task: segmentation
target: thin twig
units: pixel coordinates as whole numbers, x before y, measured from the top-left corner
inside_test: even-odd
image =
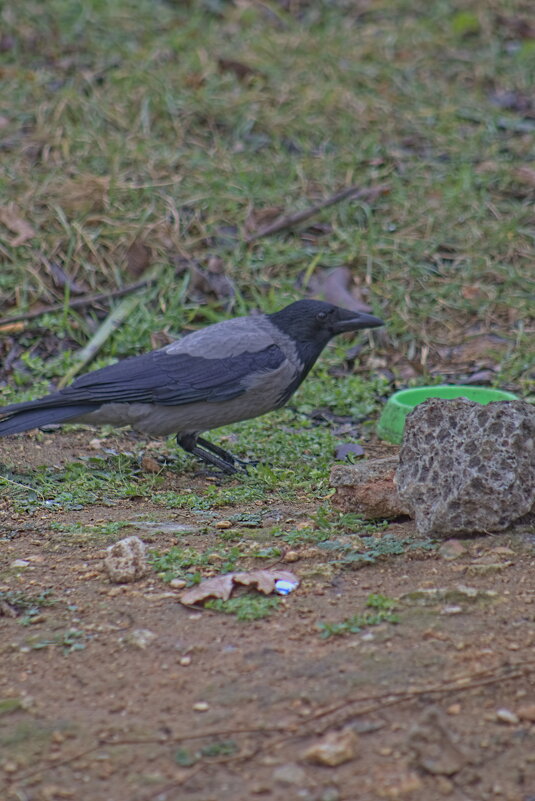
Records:
[[[192,740],[209,738],[227,735],[244,734],[266,734],[288,730],[289,726],[275,726],[271,727],[255,727],[222,729],[210,730],[195,734],[187,734],[169,738],[143,738],[99,739],[98,743],[52,764],[40,765],[17,776],[17,782],[25,781],[39,774],[48,772],[70,764],[100,749],[121,746],[152,745],[157,744],[170,745]],[[4,791],[8,785],[0,785],[0,792]],[[238,754],[232,758],[236,759],[244,755]]]
[[[42,765],[20,774],[17,778],[18,783],[40,774],[65,766],[102,748],[108,748],[117,746],[153,744],[159,743],[168,745],[184,741],[236,734],[268,734],[278,732],[293,732],[287,736],[269,742],[265,748],[271,750],[296,737],[310,736],[310,732],[302,731],[308,724],[359,703],[368,702],[368,706],[347,713],[352,716],[365,714],[416,699],[428,695],[464,692],[481,687],[520,678],[535,671],[535,660],[526,660],[521,662],[477,672],[471,675],[461,676],[441,684],[410,690],[400,690],[348,699],[322,710],[297,725],[291,724],[267,727],[235,728],[209,730],[166,738],[120,739],[100,739],[97,744],[53,764]],[[239,760],[251,756],[243,753],[209,762]],[[0,787],[0,792],[5,791],[9,785],[5,784]],[[324,728],[330,728],[334,723],[330,722]],[[253,755],[261,749],[254,750]],[[324,729],[314,732],[321,733]]]
[[[86,345],[78,352],[76,361],[58,383],[58,389],[65,387],[86,365],[90,363],[108,339],[123,323],[141,301],[142,293],[138,292],[124,298],[110,313]],[[150,278],[155,279],[162,267],[154,267],[147,271],[146,281]]]
[[[123,299],[110,313],[88,342],[77,354],[76,362],[72,365],[58,383],[58,389],[65,387],[86,365],[90,363],[114,331],[118,329],[140,302],[141,298],[137,293]]]
[[[337,720],[336,725],[341,726],[346,718],[368,714],[430,695],[444,695],[456,693],[460,693],[501,682],[509,681],[520,678],[535,671],[535,660],[527,660],[526,661],[497,669],[490,669],[473,674],[472,680],[468,676],[450,680],[441,685],[436,685],[410,690],[402,690],[361,697],[344,699],[343,701],[309,716],[300,727],[313,723],[343,710],[348,710],[342,721]],[[299,731],[270,742],[268,746],[270,750],[277,747],[281,744],[300,737],[321,734],[334,725],[333,721],[329,720],[326,724],[312,732]],[[351,711],[348,708],[364,702],[368,702],[367,706]]]
[[[92,305],[97,303],[104,302],[127,295],[151,284],[157,279],[153,276],[126,286],[122,288],[104,293],[99,293],[87,295],[70,301],[67,307],[68,310]],[[46,314],[65,311],[65,303],[57,303],[42,308],[38,310],[7,317],[0,319],[0,328],[13,323],[30,321]]]
[[[244,240],[248,243],[289,228],[300,223],[318,213],[322,210],[349,198],[363,199],[372,200],[381,195],[390,192],[390,187],[386,184],[382,184],[374,186],[363,188],[356,186],[349,187],[302,211],[293,214],[280,217],[272,223],[248,235]]]

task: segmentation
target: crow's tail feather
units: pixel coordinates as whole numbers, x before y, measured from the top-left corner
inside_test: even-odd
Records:
[[[29,409],[14,412],[4,419],[0,421],[0,436],[4,436],[18,433],[40,427],[46,425],[66,422],[74,418],[95,410],[99,406],[94,404],[90,405],[83,405]]]

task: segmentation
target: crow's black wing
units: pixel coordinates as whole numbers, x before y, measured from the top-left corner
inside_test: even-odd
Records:
[[[264,349],[223,358],[206,358],[183,353],[169,353],[164,349],[126,359],[79,377],[69,386],[60,391],[36,400],[0,408],[0,416],[28,409],[60,407],[83,404],[97,407],[105,403],[153,403],[172,406],[199,401],[219,402],[231,399],[244,393],[256,375],[275,371],[287,358],[278,345],[270,345]]]

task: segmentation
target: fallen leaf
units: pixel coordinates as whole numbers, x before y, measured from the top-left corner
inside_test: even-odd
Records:
[[[214,577],[203,581],[199,584],[183,593],[180,597],[180,602],[185,605],[192,605],[201,601],[204,601],[210,598],[219,598],[223,600],[229,600],[233,587],[233,574],[226,574],[226,575]]]
[[[309,288],[314,295],[318,295],[328,302],[355,311],[368,313],[372,311],[370,306],[363,301],[358,288],[354,283],[352,271],[346,266],[340,266],[327,271],[316,273],[309,282]]]
[[[57,191],[61,205],[66,211],[83,213],[92,212],[101,212],[105,210],[109,201],[108,197],[111,181],[110,176],[101,176],[90,174],[82,174],[74,178],[64,182]]]
[[[514,174],[516,178],[519,182],[529,186],[535,189],[535,169],[527,166],[523,166],[515,170]]]
[[[126,252],[126,260],[128,272],[134,277],[138,277],[147,270],[151,263],[151,259],[152,253],[150,248],[142,240],[135,240],[128,248]]]
[[[527,40],[535,39],[535,25],[532,19],[526,16],[501,14],[496,15],[496,22],[508,36],[514,39]]]
[[[253,233],[262,228],[274,222],[283,216],[284,212],[284,208],[280,206],[273,206],[260,209],[251,209],[244,223],[245,230],[248,234]]]
[[[21,217],[18,209],[12,202],[6,206],[0,207],[0,222],[13,233],[18,235],[8,243],[13,247],[17,247],[23,244],[29,239],[33,238],[36,234],[35,229],[25,220]]]
[[[88,291],[88,287],[77,282],[68,275],[58,263],[52,260],[50,261],[43,256],[42,257],[42,261],[46,269],[51,275],[56,286],[60,288],[67,286],[72,294],[82,294]]]
[[[491,103],[499,108],[521,114],[527,117],[532,116],[535,109],[535,98],[530,94],[515,90],[502,89],[498,89],[489,95],[489,99]]]
[[[239,585],[255,587],[259,591],[265,594],[271,594],[275,589],[275,583],[280,580],[292,582],[297,585],[299,582],[295,575],[289,571],[279,570],[259,570],[255,571],[230,573],[205,580],[198,585],[184,592],[180,597],[180,602],[188,606],[213,598],[225,600],[229,599],[235,586]]]
[[[204,296],[212,295],[219,299],[226,299],[233,298],[235,294],[235,290],[234,285],[230,277],[223,273],[219,264],[215,262],[216,269],[208,269],[204,269],[196,265],[192,264],[190,270],[190,283],[189,290],[193,297],[198,296],[198,300],[204,300]],[[211,264],[214,264],[213,260],[209,260]]]
[[[260,71],[242,62],[236,60],[224,58],[218,58],[218,67],[221,72],[229,72],[233,74],[241,81],[248,81],[254,77],[263,75]]]
[[[356,456],[363,456],[365,452],[364,448],[360,444],[354,443],[342,443],[336,447],[335,452],[335,459],[340,460],[345,460],[349,454],[353,454]]]
[[[165,329],[160,331],[156,331],[151,333],[150,337],[151,347],[154,349],[158,349],[170,344],[176,341],[176,337],[172,336]]]

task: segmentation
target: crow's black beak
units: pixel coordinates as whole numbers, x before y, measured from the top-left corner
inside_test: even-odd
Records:
[[[335,334],[382,326],[384,325],[384,321],[374,316],[364,313],[346,311],[347,317],[334,322],[332,327]]]

